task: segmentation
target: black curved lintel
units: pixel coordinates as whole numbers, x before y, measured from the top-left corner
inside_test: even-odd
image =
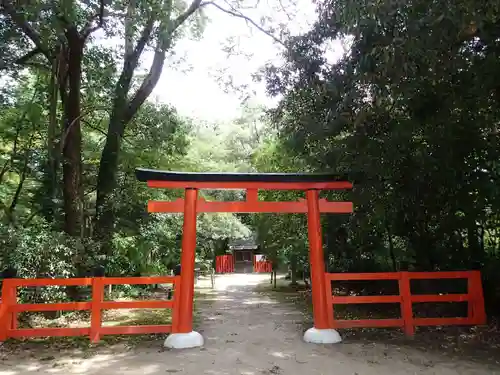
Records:
[[[136,176],[138,180],[142,182],[153,181],[199,182],[250,182],[291,183],[316,183],[338,181],[352,181],[347,174],[342,174],[288,173],[223,173],[201,172],[186,172],[166,171],[140,168],[136,168]]]

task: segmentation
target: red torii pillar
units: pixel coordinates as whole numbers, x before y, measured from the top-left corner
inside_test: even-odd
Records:
[[[148,212],[171,212],[184,213],[181,261],[180,289],[176,291],[179,305],[177,323],[173,328],[173,333],[165,340],[165,346],[171,348],[188,348],[202,346],[204,342],[203,337],[192,328],[193,313],[194,273],[196,242],[196,225],[197,213],[203,212],[288,213],[308,213],[308,234],[310,251],[311,279],[313,298],[314,327],[306,331],[304,338],[305,342],[320,343],[339,343],[341,339],[337,331],[331,328],[328,319],[328,309],[332,307],[327,304],[325,273],[320,217],[320,213],[352,213],[352,202],[331,202],[319,198],[319,189],[351,189],[352,183],[345,181],[340,181],[333,175],[279,174],[216,174],[171,172],[137,169],[136,174],[139,181],[147,181],[150,188],[185,188],[185,199],[179,199],[172,202],[148,201]],[[198,200],[198,189],[245,189],[247,193],[247,200],[242,202],[207,202],[202,198]],[[273,190],[306,190],[306,199],[293,202],[267,202],[259,201],[257,192],[258,188]]]
[[[186,189],[185,193],[184,216],[182,241],[181,262],[181,273],[180,277],[181,290],[179,302],[179,312],[177,329],[178,333],[182,333],[186,334],[192,332],[194,288],[194,274],[196,247],[197,195],[198,197],[198,189]]]
[[[306,195],[307,203],[309,250],[311,281],[313,305],[314,327],[307,330],[304,335],[305,342],[326,344],[327,343],[337,343],[341,342],[341,338],[337,331],[330,327],[328,320],[328,309],[333,307],[327,303],[326,288],[324,256],[320,216],[319,195],[317,190],[307,190]]]

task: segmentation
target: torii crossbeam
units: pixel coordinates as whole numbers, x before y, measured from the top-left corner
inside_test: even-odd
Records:
[[[135,173],[139,181],[146,182],[150,188],[185,189],[185,197],[174,201],[148,201],[148,213],[184,213],[184,219],[182,240],[179,321],[175,332],[166,339],[165,346],[173,348],[185,348],[203,345],[203,337],[192,329],[194,282],[194,272],[196,241],[196,225],[197,213],[208,212],[271,213],[308,213],[308,234],[310,251],[311,281],[313,301],[314,327],[307,331],[304,337],[308,342],[331,343],[340,341],[340,337],[336,331],[329,329],[328,318],[328,305],[326,301],[324,275],[325,269],[321,230],[320,213],[328,213],[347,214],[353,211],[352,202],[332,202],[319,198],[319,190],[335,190],[352,189],[352,184],[346,175],[322,174],[248,173],[207,173],[162,171],[138,168]],[[246,200],[230,202],[210,202],[197,196],[200,189],[246,189]],[[258,190],[304,190],[307,198],[294,201],[267,202],[258,200]]]

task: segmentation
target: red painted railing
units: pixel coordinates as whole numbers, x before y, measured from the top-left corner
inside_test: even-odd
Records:
[[[254,265],[254,272],[257,273],[271,273],[272,271],[272,262],[265,260],[257,260],[257,256],[254,256],[253,267]]]
[[[216,273],[234,273],[234,259],[233,255],[229,254],[228,255],[224,255],[216,256]]]
[[[9,338],[32,337],[77,336],[89,336],[92,342],[98,342],[103,335],[135,334],[168,333],[177,331],[179,312],[178,296],[179,296],[180,276],[173,277],[107,277],[56,279],[3,279],[2,302],[0,308],[0,341],[4,341]],[[85,302],[73,302],[38,304],[18,304],[17,299],[17,288],[30,286],[92,286],[92,300]],[[90,326],[81,328],[18,328],[17,321],[17,313],[27,311],[85,311],[91,311]],[[148,308],[152,309],[163,308],[172,309],[172,323],[168,325],[122,326],[108,327],[102,327],[102,310],[109,309],[121,309],[124,308]],[[104,285],[118,285],[120,284],[173,284],[174,291],[172,300],[119,301],[104,301]]]
[[[341,273],[325,273],[327,304],[358,304],[381,303],[399,303],[401,307],[401,318],[389,319],[339,320],[334,318],[333,308],[328,308],[328,320],[331,328],[356,328],[401,327],[407,335],[414,335],[416,326],[476,325],[486,324],[486,317],[480,271],[460,271],[458,272],[405,272],[383,273],[355,273],[351,274]],[[332,296],[331,281],[351,281],[353,280],[397,280],[399,284],[399,295],[377,296]],[[410,282],[411,279],[467,279],[468,290],[466,294],[443,294],[431,295],[411,294]],[[437,318],[415,318],[413,312],[413,303],[421,303],[424,302],[468,302],[468,312],[467,317]]]

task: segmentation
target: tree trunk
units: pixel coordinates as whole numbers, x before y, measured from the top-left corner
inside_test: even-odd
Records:
[[[102,242],[101,254],[108,256],[112,250],[111,243],[115,218],[114,215],[113,194],[116,187],[116,178],[118,166],[118,157],[120,149],[121,139],[124,129],[124,125],[116,110],[111,118],[104,148],[102,152],[99,168],[97,186],[96,213],[97,217],[96,236]]]
[[[55,56],[52,62],[52,68],[49,86],[49,120],[47,140],[47,163],[45,173],[44,186],[45,184],[44,195],[42,199],[42,214],[47,222],[55,222],[55,200],[57,196],[58,184],[57,175],[59,154],[57,150],[56,143],[57,115],[58,93],[58,73],[59,57]]]
[[[68,93],[65,105],[65,117],[64,132],[61,141],[63,160],[63,191],[65,222],[64,228],[66,233],[73,236],[80,236],[81,214],[80,216],[81,204],[81,138],[80,115],[80,96],[82,68],[82,62],[84,41],[79,35],[76,28],[72,28],[67,31],[68,47],[69,51],[68,58]]]
[[[113,248],[111,242],[114,229],[114,211],[113,196],[116,186],[116,178],[118,167],[118,160],[122,139],[127,122],[133,117],[134,113],[125,118],[125,114],[130,106],[127,97],[134,70],[137,65],[137,61],[129,61],[126,55],[123,70],[116,86],[114,96],[113,107],[109,122],[106,140],[101,156],[99,167],[96,190],[97,190],[96,205],[96,219],[95,236],[101,243],[100,255],[109,256]]]
[[[292,255],[290,261],[291,281],[290,285],[292,286],[296,286],[298,285],[297,278],[297,257],[296,255]]]
[[[64,126],[60,142],[62,151],[63,167],[63,191],[64,231],[71,236],[77,237],[81,235],[81,213],[82,207],[81,184],[82,163],[81,156],[81,144],[82,140],[80,119],[81,111],[80,103],[81,99],[80,91],[81,87],[83,51],[85,40],[79,34],[75,27],[69,27],[66,32],[66,36],[68,44],[67,53],[67,64],[63,70],[67,72],[67,79],[60,80],[59,85],[64,108]],[[82,298],[79,288],[75,286],[67,286],[66,291],[69,298],[74,301],[78,301]],[[86,254],[79,254],[75,265],[77,275],[82,277]]]
[[[480,226],[479,228],[473,217],[469,218],[469,224],[467,230],[467,238],[469,254],[470,263],[468,266],[474,269],[480,269],[482,264],[484,260],[484,245],[482,244],[483,240],[482,238],[483,234]]]
[[[398,271],[396,257],[394,251],[394,245],[392,235],[389,224],[388,220],[386,220],[385,223],[388,240],[389,247],[389,251],[392,263],[393,271],[396,272]]]
[[[101,242],[101,254],[108,256],[112,250],[111,241],[114,230],[114,211],[113,196],[117,182],[116,178],[121,140],[126,126],[132,119],[156,86],[163,69],[166,53],[170,48],[175,31],[181,25],[200,7],[201,0],[194,0],[188,8],[174,19],[169,19],[172,12],[172,2],[164,2],[163,9],[167,15],[160,20],[152,13],[140,33],[141,35],[134,48],[132,41],[134,33],[134,24],[127,22],[125,26],[126,42],[125,47],[124,66],[116,86],[114,97],[113,109],[109,123],[105,146],[102,153],[99,167],[97,187],[96,214],[97,219],[96,236]],[[158,28],[159,34],[151,67],[134,95],[129,99],[129,91],[134,72],[145,47],[151,40],[156,21],[160,21]],[[127,10],[128,14],[134,14],[136,2],[130,2]]]
[[[22,170],[19,176],[19,182],[12,200],[10,205],[7,211],[7,216],[12,223],[14,220],[14,212],[17,205],[27,176],[28,168],[30,157],[30,153],[35,132],[33,129],[33,133],[31,136],[28,144],[24,154],[24,161]]]
[[[16,126],[16,133],[10,158],[4,164],[1,170],[0,171],[0,185],[3,181],[4,176],[9,170],[15,157],[17,156],[17,150],[20,137],[20,132],[22,128],[22,126],[23,118],[20,118]]]

